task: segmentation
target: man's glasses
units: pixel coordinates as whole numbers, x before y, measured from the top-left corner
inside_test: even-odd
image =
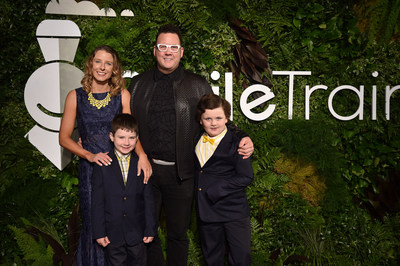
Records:
[[[166,52],[170,47],[170,51],[174,53],[178,52],[180,50],[181,46],[180,45],[172,44],[174,45],[161,44],[157,44],[157,49],[161,52]]]

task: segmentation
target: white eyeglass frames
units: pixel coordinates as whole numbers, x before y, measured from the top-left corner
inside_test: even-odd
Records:
[[[161,52],[166,52],[169,47],[171,52],[175,53],[179,52],[179,51],[181,47],[180,45],[174,44],[170,45],[164,44],[157,44],[157,49]]]

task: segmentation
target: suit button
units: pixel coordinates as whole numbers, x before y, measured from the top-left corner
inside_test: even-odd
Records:
[[[123,198],[124,202],[127,198],[125,195]]]
[[[201,175],[203,172],[203,170],[201,170],[200,173]]]
[[[202,191],[202,188],[198,188],[198,191]]]
[[[123,217],[126,217],[126,213],[125,214],[124,212]]]

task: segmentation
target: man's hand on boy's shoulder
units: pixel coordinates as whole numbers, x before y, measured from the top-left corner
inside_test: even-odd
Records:
[[[144,243],[149,243],[153,241],[154,237],[144,237],[143,240]]]
[[[238,151],[239,155],[245,156],[242,158],[245,159],[246,159],[250,157],[254,151],[254,146],[252,141],[250,137],[245,137],[243,138],[242,138],[239,144],[239,148]]]
[[[102,246],[105,247],[110,243],[110,242],[107,236],[104,236],[106,237],[96,239],[97,243]]]

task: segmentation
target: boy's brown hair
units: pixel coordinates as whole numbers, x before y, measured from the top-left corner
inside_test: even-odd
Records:
[[[230,103],[223,98],[215,94],[211,93],[209,94],[205,94],[200,100],[197,106],[196,118],[199,122],[201,118],[201,116],[205,111],[207,109],[211,109],[211,110],[216,108],[223,107],[222,108],[227,119],[229,119],[229,118],[231,114],[231,107]]]
[[[132,115],[125,113],[120,113],[122,114],[118,114],[113,118],[111,126],[111,131],[113,136],[118,129],[126,130],[134,132],[138,135],[139,133],[138,128],[138,124],[136,120]]]

